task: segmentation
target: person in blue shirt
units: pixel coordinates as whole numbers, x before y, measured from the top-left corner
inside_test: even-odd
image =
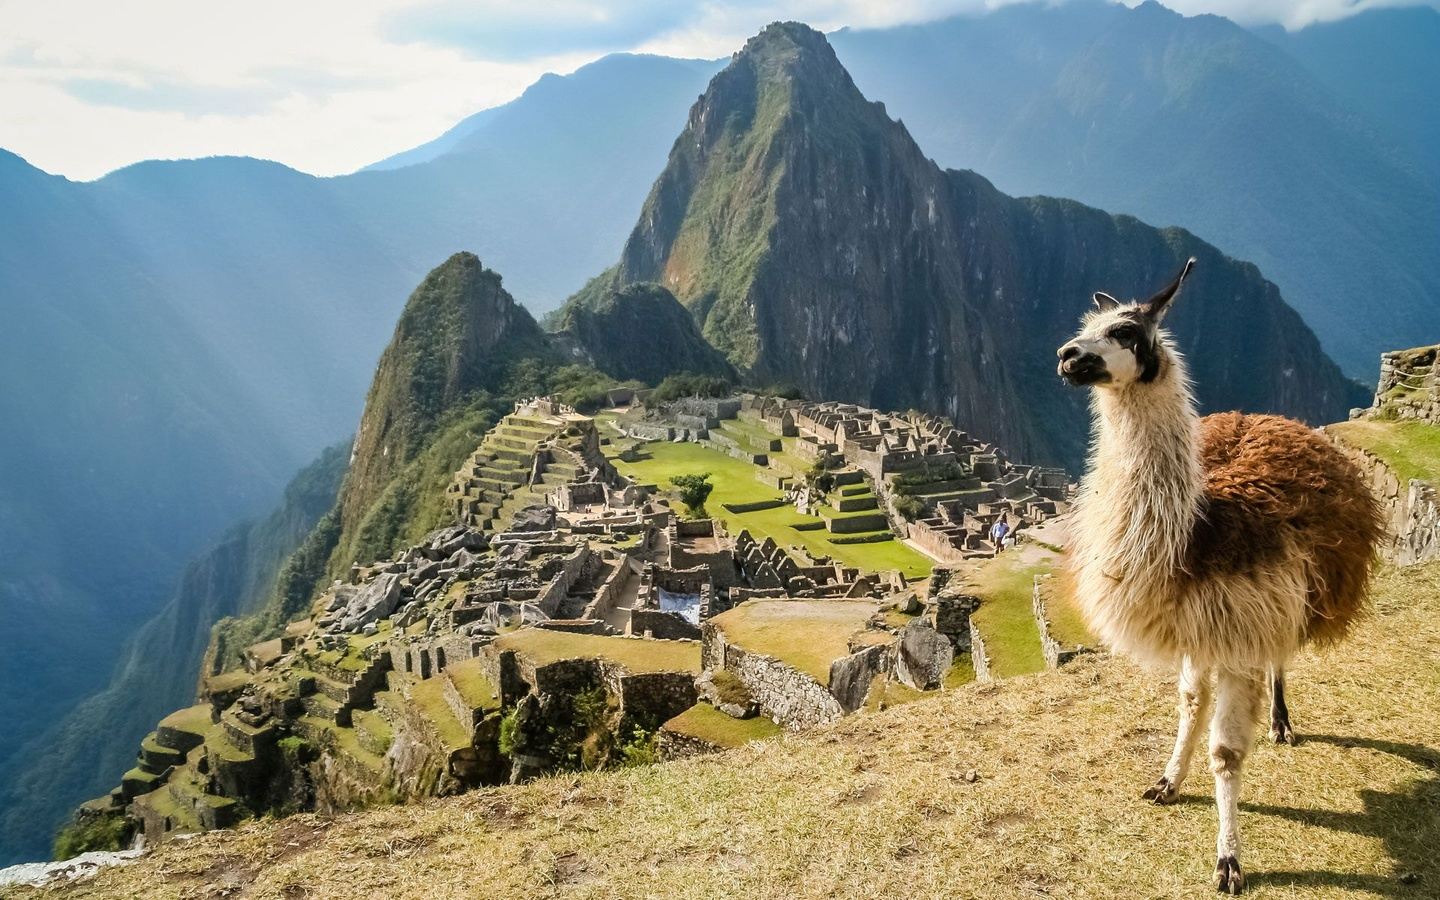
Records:
[[[990,530],[990,536],[997,553],[1003,548],[1006,537],[1010,534],[1011,530],[1008,520],[1008,514],[1003,513],[1000,517],[992,526]]]

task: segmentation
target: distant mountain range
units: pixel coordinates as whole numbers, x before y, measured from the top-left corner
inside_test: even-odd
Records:
[[[87,184],[58,179],[0,150],[0,417],[11,426],[0,452],[0,601],[12,625],[12,651],[0,656],[0,682],[31,686],[1,699],[0,767],[22,766],[19,748],[103,682],[133,630],[164,604],[184,566],[240,518],[270,509],[290,475],[355,426],[368,379],[408,291],[435,262],[464,247],[475,251],[535,313],[550,309],[620,259],[622,282],[673,275],[671,246],[644,268],[630,234],[664,236],[637,218],[695,99],[724,63],[621,55],[537,83],[513,103],[474,115],[437,140],[348,176],[320,180],[273,163],[237,158],[141,163]],[[1368,377],[1379,349],[1433,340],[1440,327],[1435,103],[1424,103],[1435,82],[1439,17],[1432,9],[1380,10],[1295,33],[1243,30],[1223,19],[1082,1],[1020,7],[906,28],[836,33],[831,42],[861,90],[915,134],[919,159],[902,167],[907,184],[944,185],[944,216],[989,209],[988,229],[1031,261],[1004,283],[1012,291],[1142,290],[1196,238],[1141,230],[1140,224],[1057,200],[1016,201],[996,191],[1061,195],[1189,230],[1228,255],[1257,262],[1352,376]],[[1254,269],[1220,262],[1209,271],[1259,306],[1194,303],[1189,335],[1224,341],[1225,371],[1209,373],[1211,400],[1330,416],[1344,394],[1292,315]],[[822,372],[815,361],[785,360],[764,339],[802,320],[744,321],[727,335],[696,292],[676,289],[713,342],[762,374],[889,403],[857,370]],[[977,386],[1020,381],[1037,362],[1012,355],[1042,345],[1076,297],[1056,297],[1031,345],[1015,343],[981,363],[952,348],[933,372],[897,379],[893,397],[984,415],[945,382],[979,370]],[[1034,251],[1104,234],[1119,251],[1107,268],[1091,261],[1073,283],[1039,267]],[[1001,437],[1070,456],[1075,448],[1028,425],[1025,413],[1006,406]],[[966,273],[933,258],[925,272],[955,271],[971,316],[994,314]],[[948,254],[966,233],[959,219],[913,245]],[[714,359],[676,320],[671,322],[698,366]],[[965,336],[1020,325],[1005,318],[962,323]],[[825,353],[872,366],[828,333]],[[932,173],[924,156],[985,175]],[[654,299],[641,291],[615,307],[630,312]],[[693,228],[693,218],[670,213],[658,220]],[[1086,222],[1066,238],[1043,229]],[[1030,398],[997,388],[1007,403]]]

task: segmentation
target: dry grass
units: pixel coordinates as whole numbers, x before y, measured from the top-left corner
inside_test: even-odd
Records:
[[[692,641],[658,640],[572,633],[535,628],[526,628],[501,637],[495,642],[498,648],[515,650],[541,665],[564,659],[587,658],[603,658],[622,665],[633,673],[700,671],[700,644]]]
[[[878,608],[875,602],[824,600],[750,600],[711,619],[712,623],[724,633],[726,640],[746,650],[774,657],[813,677],[822,685],[827,685],[832,662],[849,654],[849,639],[865,627]]]
[[[659,766],[554,778],[427,803],[326,818],[307,814],[170,845],[128,867],[104,871],[91,882],[42,893],[92,898],[281,897],[570,897],[1151,898],[1208,897],[1215,822],[1208,777],[1195,777],[1177,807],[1157,808],[1136,799],[1162,767],[1173,729],[1173,681],[1097,657],[1063,670],[989,685],[971,685],[878,713],[862,713],[813,734],[784,736],[711,757]],[[1434,898],[1440,886],[1440,565],[1384,578],[1376,615],[1339,650],[1298,660],[1292,671],[1292,711],[1303,742],[1296,748],[1259,744],[1248,769],[1241,821],[1255,898]]]

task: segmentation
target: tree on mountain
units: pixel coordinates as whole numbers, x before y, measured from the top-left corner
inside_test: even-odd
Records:
[[[710,473],[676,475],[669,480],[677,489],[682,502],[692,516],[703,516],[705,512],[705,503],[715,486],[709,482]]]

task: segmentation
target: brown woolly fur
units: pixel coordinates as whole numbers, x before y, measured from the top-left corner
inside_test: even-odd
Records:
[[[1356,466],[1319,433],[1300,423],[1278,416],[1231,413],[1208,416],[1200,421],[1201,462],[1204,475],[1203,501],[1187,553],[1186,569],[1193,578],[1222,576],[1272,563],[1290,547],[1300,546],[1308,559],[1306,641],[1326,643],[1342,638],[1353,620],[1362,613],[1382,524],[1379,507]]]

